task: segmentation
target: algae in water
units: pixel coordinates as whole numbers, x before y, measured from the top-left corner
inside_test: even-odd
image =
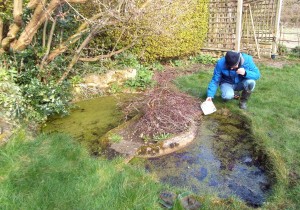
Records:
[[[70,135],[79,141],[84,145],[90,148],[91,152],[98,152],[101,148],[101,142],[99,142],[100,137],[113,128],[119,125],[123,121],[123,117],[122,112],[118,109],[117,105],[118,101],[125,97],[125,96],[118,98],[114,96],[106,96],[98,98],[82,101],[75,104],[76,108],[72,110],[69,116],[61,117],[56,116],[49,120],[46,125],[43,129],[44,132],[61,132],[66,133]]]

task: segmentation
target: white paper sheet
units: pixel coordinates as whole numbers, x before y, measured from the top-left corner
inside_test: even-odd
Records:
[[[201,108],[204,114],[204,115],[208,115],[216,111],[217,110],[215,106],[212,101],[206,101],[201,104]]]

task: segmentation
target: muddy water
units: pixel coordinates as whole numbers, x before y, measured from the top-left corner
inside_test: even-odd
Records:
[[[121,112],[117,108],[117,103],[123,100],[125,100],[130,96],[123,95],[117,96],[106,96],[93,99],[89,100],[82,101],[75,104],[75,108],[71,112],[69,116],[63,117],[54,117],[48,121],[46,125],[42,130],[45,132],[61,132],[69,134],[84,145],[88,147],[91,153],[95,154],[99,153],[106,142],[99,142],[100,137],[104,135],[108,131],[123,122],[123,116]]]
[[[228,122],[228,117],[217,116],[213,117],[206,117],[199,129],[199,133],[193,143],[181,151],[162,157],[149,159],[146,163],[146,170],[156,173],[162,182],[167,183],[173,186],[185,187],[199,195],[214,194],[222,198],[226,198],[230,196],[237,196],[251,206],[260,206],[265,201],[270,184],[263,168],[256,160],[257,158],[252,155],[253,141],[249,129],[246,124],[237,119],[233,119]]]

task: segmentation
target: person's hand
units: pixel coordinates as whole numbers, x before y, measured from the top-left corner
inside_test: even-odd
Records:
[[[244,68],[240,68],[235,72],[238,74],[244,76],[245,74],[245,69]]]
[[[207,96],[206,101],[212,101],[212,97],[208,97]]]

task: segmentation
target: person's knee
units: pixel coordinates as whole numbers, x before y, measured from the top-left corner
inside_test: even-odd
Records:
[[[256,83],[255,80],[247,80],[244,88],[246,91],[253,91],[255,87]]]
[[[220,86],[221,90],[221,98],[224,100],[229,100],[233,98],[234,96],[234,94],[233,85],[225,83],[224,83]]]
[[[227,92],[223,92],[221,95],[221,96],[223,100],[228,100],[233,99],[234,95],[234,92],[229,91],[231,92],[229,92],[228,90]]]

